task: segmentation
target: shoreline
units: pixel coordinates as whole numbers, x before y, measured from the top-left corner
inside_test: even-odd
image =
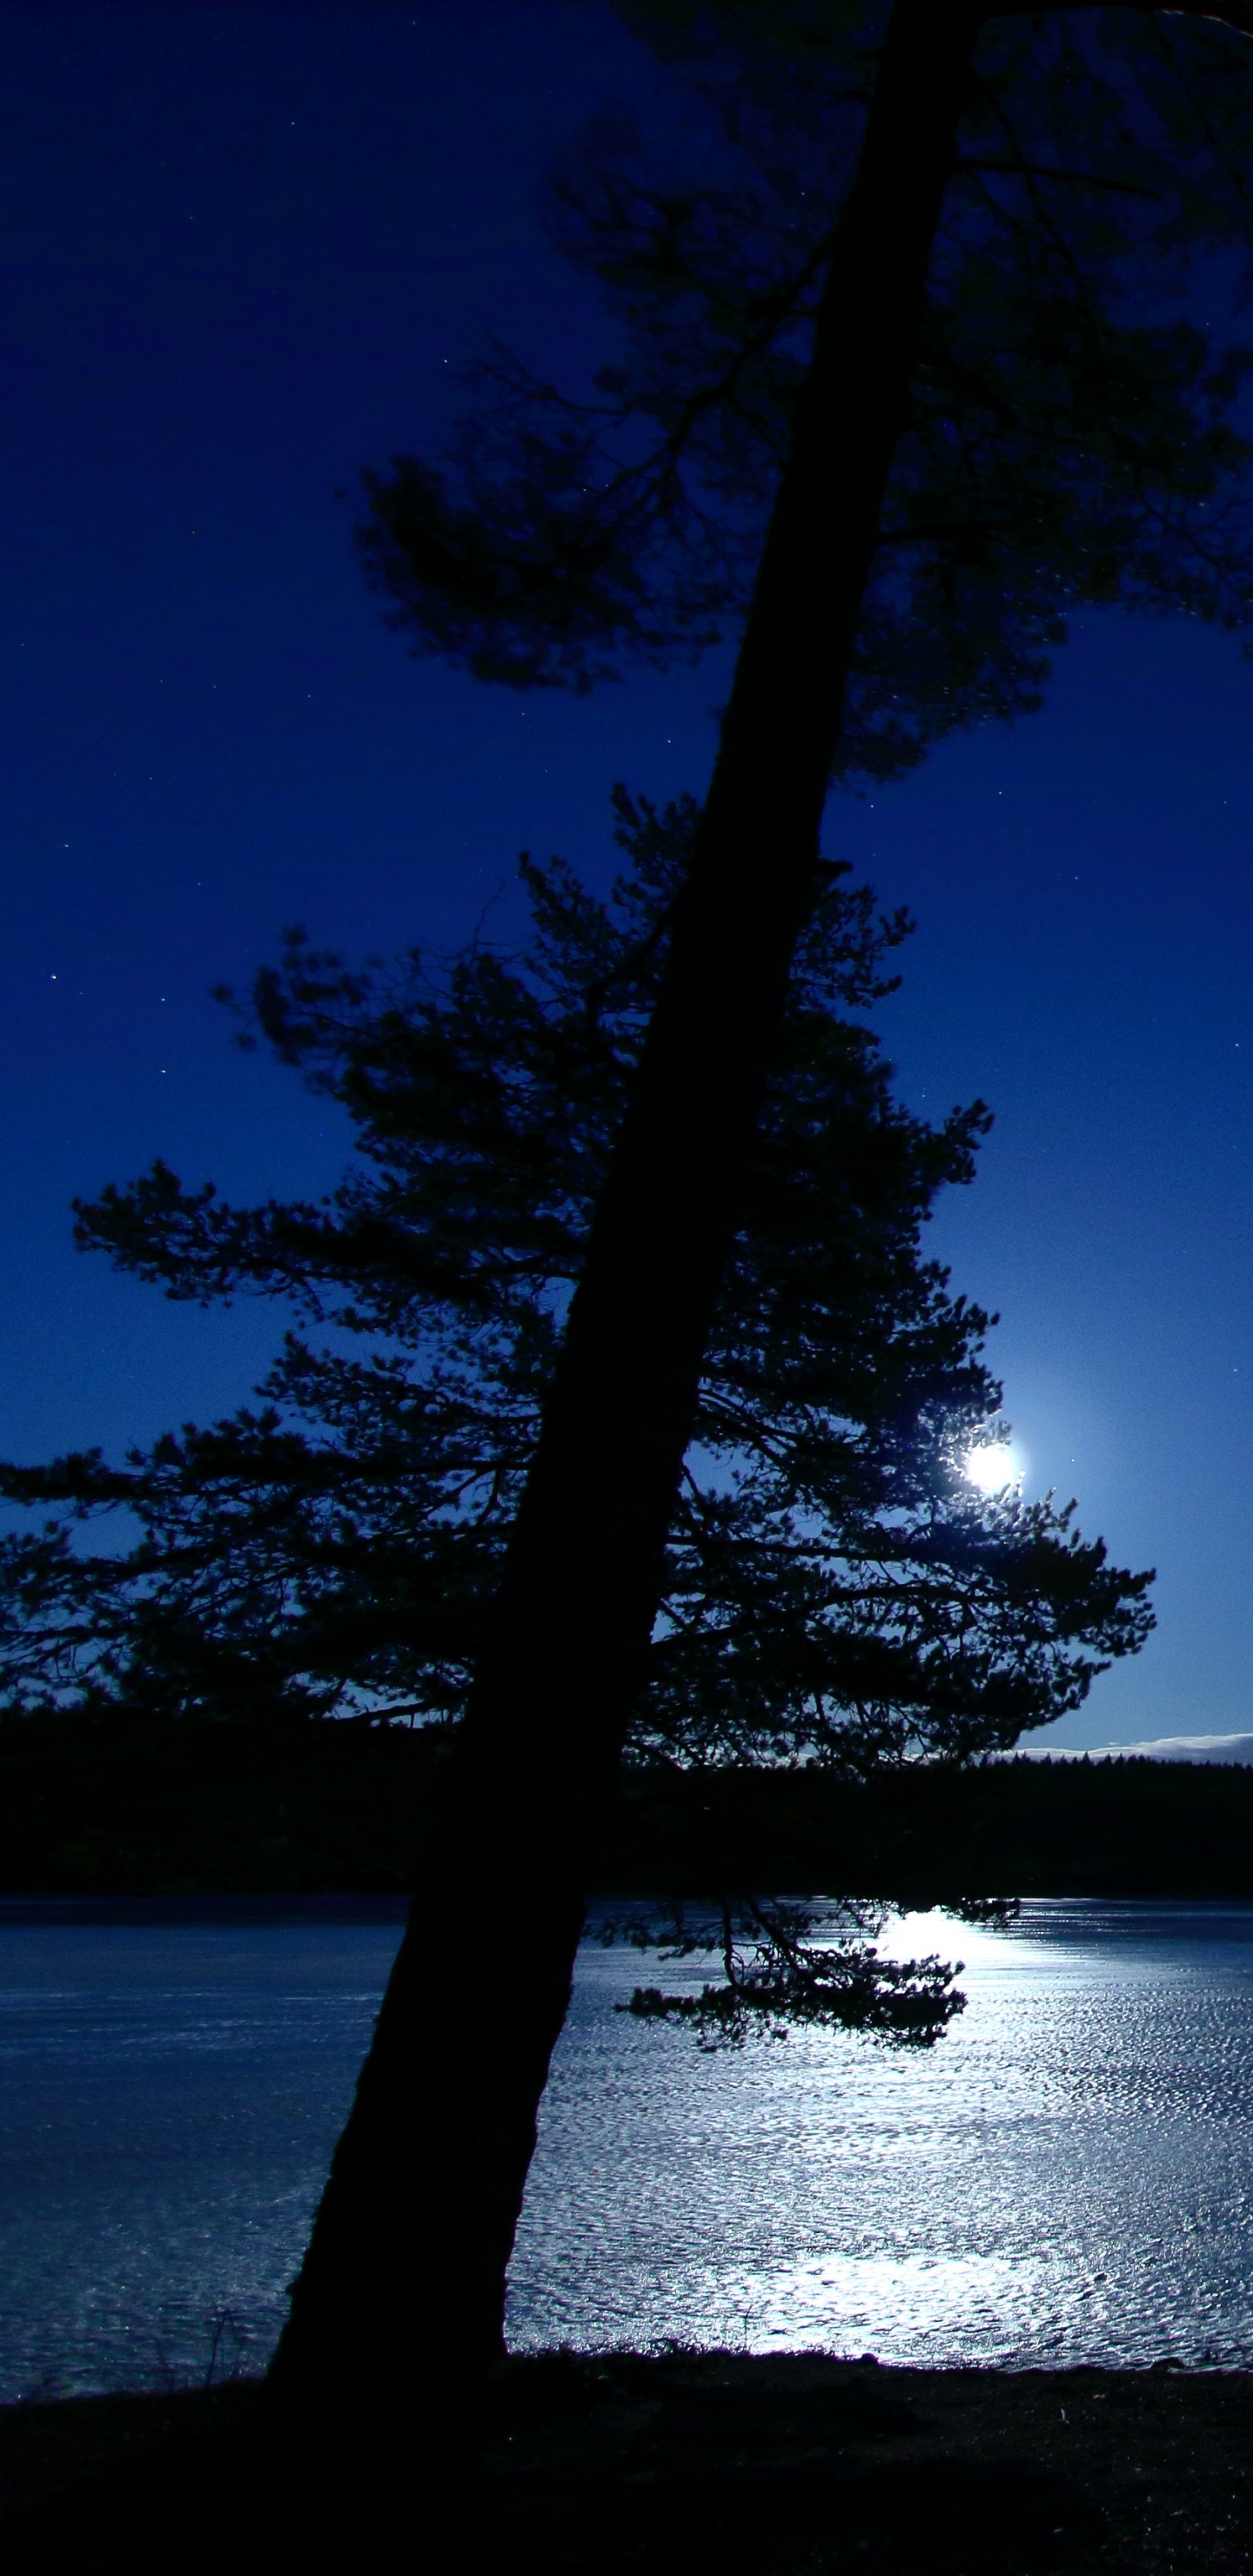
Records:
[[[513,2357],[502,2365],[471,2426],[393,2464],[418,2513],[455,2519],[462,2541],[427,2562],[576,2576],[713,2568],[729,2576],[1099,2576],[1241,2576],[1253,2560],[1253,2372],[1158,2363],[1139,2369],[921,2369],[815,2355],[675,2354]],[[7,2576],[128,2576],[180,2564],[281,2566],[298,2534],[300,2480],[275,2482],[260,2379],[207,2389],[70,2399],[0,2408],[0,2530]],[[340,2565],[350,2536],[360,2564],[375,2565],[370,2509],[382,2464],[343,2461],[342,2524],[334,2549],[325,2490],[301,2538],[301,2564]]]

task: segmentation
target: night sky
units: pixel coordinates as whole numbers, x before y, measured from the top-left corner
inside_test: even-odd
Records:
[[[265,1305],[202,1316],[73,1252],[68,1201],[164,1156],[187,1183],[212,1176],[231,1197],[315,1190],[338,1177],[345,1134],[290,1074],[238,1052],[210,986],[245,979],[291,921],[352,952],[458,942],[484,911],[507,931],[517,850],[559,851],[602,882],[611,860],[606,794],[616,777],[656,797],[706,782],[726,659],[573,698],[495,692],[407,655],[363,585],[351,542],[353,479],[398,447],[436,444],[448,413],[448,365],[498,334],[544,370],[578,380],[613,347],[611,325],[544,243],[534,199],[547,154],[594,108],[647,92],[657,75],[598,0],[290,0],[290,4],[8,0],[0,18],[0,196],[3,200],[4,869],[0,1451],[26,1461],[97,1441],[108,1450],[241,1402],[274,1346],[281,1319]],[[1029,1488],[1060,1487],[1123,1563],[1158,1565],[1159,1632],[1141,1659],[1109,1675],[1057,1740],[1090,1744],[1253,1728],[1253,665],[1194,623],[1142,624],[1087,617],[1060,658],[1044,713],[949,744],[906,786],[831,807],[827,843],[918,916],[903,991],[879,1016],[907,1097],[933,1116],[980,1092],[998,1113],[975,1188],[951,1198],[932,1232],[960,1287],[1003,1313],[993,1347]]]

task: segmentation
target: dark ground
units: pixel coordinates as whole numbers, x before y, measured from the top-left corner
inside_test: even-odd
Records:
[[[675,2356],[572,2361],[562,2356],[506,2364],[467,2455],[444,2422],[431,2443],[411,2442],[392,2507],[383,2504],[372,2462],[341,2459],[343,2526],[337,2527],[324,2486],[307,2517],[298,2508],[305,2477],[280,2470],[259,2382],[156,2396],[89,2399],[0,2410],[0,2560],[7,2576],[146,2576],[191,2568],[500,2569],[526,2576],[705,2576],[1098,2576],[1236,2576],[1253,2558],[1253,2373],[1152,2371],[918,2371],[820,2359]]]

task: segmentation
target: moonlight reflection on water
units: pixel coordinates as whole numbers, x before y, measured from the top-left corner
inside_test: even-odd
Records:
[[[969,2010],[931,2054],[895,2055],[842,2035],[806,2034],[732,2055],[701,2056],[686,2032],[638,2024],[613,2010],[641,1975],[639,1954],[588,1944],[550,2088],[512,2275],[509,2334],[515,2347],[704,2341],[758,2351],[803,2346],[922,2362],[1111,2363],[1253,2357],[1253,1907],[1031,1904],[1010,1934],[981,1933],[928,1916],[896,1925],[886,1947],[964,1956]],[[0,2397],[204,2377],[216,2327],[219,2364],[260,2367],[268,2352],[399,1933],[396,1909],[322,1919],[61,1922],[0,1908],[0,2275],[4,2280]]]
[[[562,2339],[581,2346],[647,2338],[875,2352],[885,2361],[1069,2363],[1248,2357],[1253,2345],[1253,1909],[1052,1903],[1030,1905],[1011,1934],[988,1934],[917,1916],[896,1927],[887,1948],[964,1955],[969,2009],[931,2053],[892,2054],[845,2035],[807,2033],[730,2058],[700,2057],[682,2033],[638,2027],[610,2010],[638,1968],[616,1952],[589,1954],[554,2073],[512,2278],[511,2337],[522,2348]]]

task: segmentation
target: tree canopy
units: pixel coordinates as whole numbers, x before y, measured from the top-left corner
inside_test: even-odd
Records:
[[[250,1721],[371,1708],[383,1718],[450,1719],[459,1715],[607,1153],[664,957],[668,920],[697,816],[687,800],[660,813],[619,789],[615,801],[625,868],[602,903],[560,862],[521,861],[534,932],[520,955],[477,944],[443,968],[416,950],[394,968],[353,969],[294,934],[244,1006],[246,1043],[263,1042],[346,1110],[359,1149],[340,1187],[321,1203],[236,1208],[156,1167],[78,1211],[78,1240],[183,1301],[272,1296],[299,1316],[255,1404],[206,1429],[188,1425],[113,1468],[98,1452],[0,1472],[8,1500],[56,1508],[41,1529],[4,1539],[0,1583],[8,1701],[195,1710]],[[680,1762],[824,1760],[858,1771],[922,1752],[958,1759],[996,1747],[1078,1705],[1104,1661],[1135,1650],[1150,1624],[1146,1577],[1114,1569],[1052,1501],[978,1494],[963,1469],[970,1447],[998,1436],[1000,1391],[981,1356],[987,1319],[922,1252],[921,1228],[942,1185],[968,1182],[988,1114],[979,1102],[934,1128],[903,1109],[863,1012],[892,988],[888,959],[906,931],[833,867],[803,942],[730,1270],[724,1283],[668,1552],[664,1598],[629,1753]],[[138,1543],[82,1548],[81,1526],[127,1514]]]
[[[1253,593],[1250,446],[1238,410],[1252,354],[1239,331],[1253,234],[1253,101],[1246,73],[1247,9],[974,9],[980,30],[931,260],[922,341],[887,489],[846,695],[835,774],[850,781],[898,776],[951,729],[1034,708],[1069,614],[1087,604],[1187,613],[1245,632]],[[586,688],[631,664],[694,655],[739,624],[759,561],[837,230],[862,145],[890,8],[881,0],[614,0],[619,17],[663,58],[679,89],[652,116],[601,115],[549,176],[544,203],[551,238],[602,297],[620,346],[589,389],[541,380],[518,353],[493,345],[464,367],[467,407],[448,453],[431,461],[403,454],[366,477],[365,565],[416,651],[439,653],[496,682]]]

